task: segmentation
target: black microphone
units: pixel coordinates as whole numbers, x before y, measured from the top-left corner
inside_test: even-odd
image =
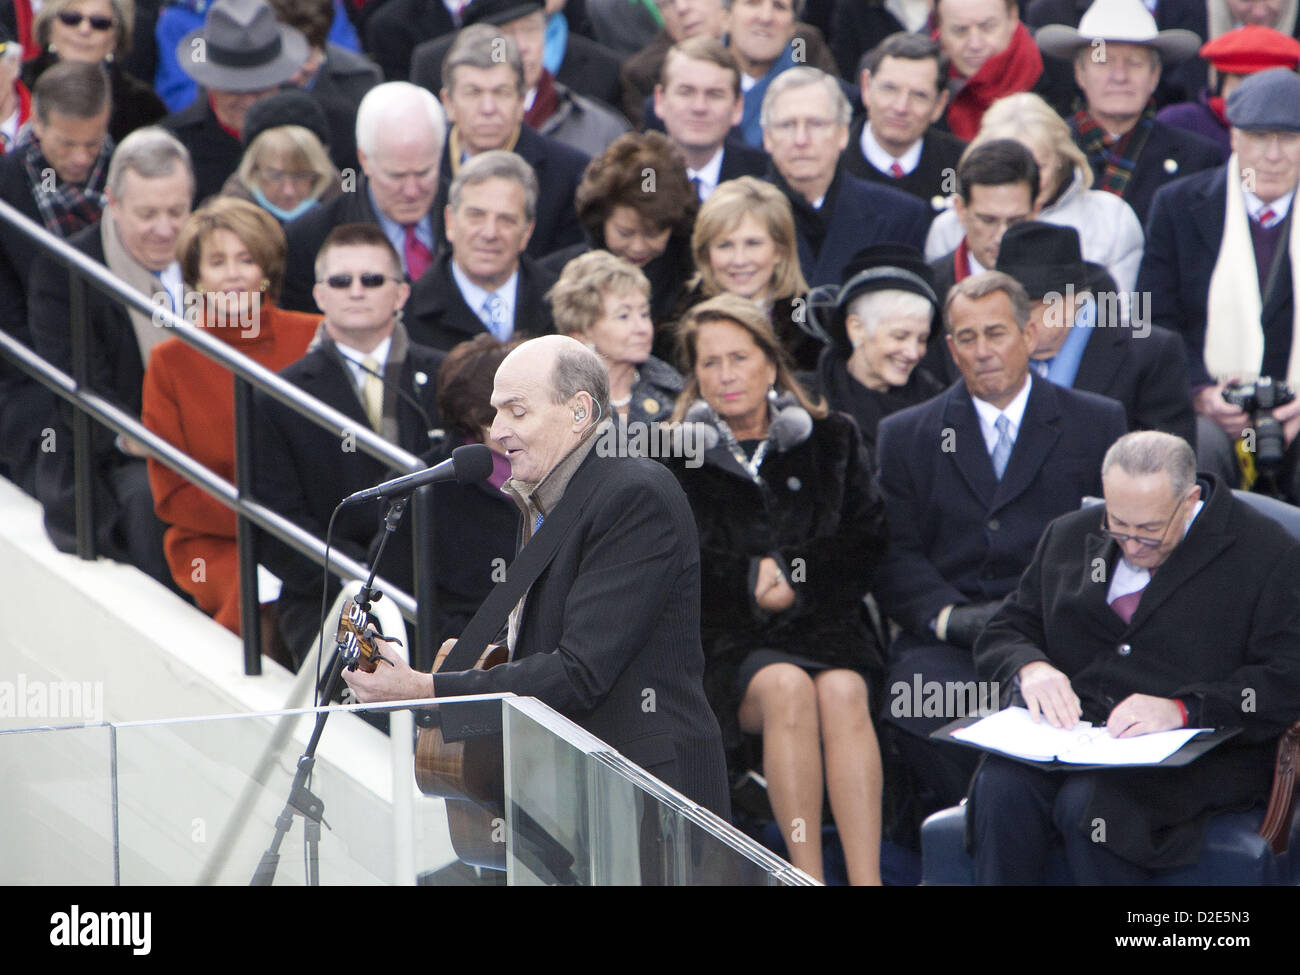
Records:
[[[485,444],[471,444],[458,447],[454,450],[451,458],[425,470],[395,478],[370,488],[355,493],[342,500],[341,505],[405,494],[425,485],[453,479],[463,485],[486,479],[492,473],[493,463],[490,449]]]

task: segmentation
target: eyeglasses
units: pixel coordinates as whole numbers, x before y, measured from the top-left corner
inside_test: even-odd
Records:
[[[88,21],[91,28],[97,31],[107,31],[114,26],[114,18],[97,15],[85,15],[79,12],[71,10],[59,11],[57,15],[60,22],[69,27],[74,28],[79,27],[84,20]]]
[[[1103,526],[1103,534],[1121,544],[1127,541],[1133,541],[1145,548],[1157,548],[1162,544],[1179,510],[1187,498],[1185,497],[1179,501],[1163,527],[1159,537],[1153,538],[1116,532],[1109,528],[1109,510],[1104,511]]]
[[[317,174],[313,171],[287,171],[274,168],[258,166],[257,171],[260,177],[268,183],[280,183],[287,182],[302,185],[310,184],[317,179]]]
[[[388,280],[398,281],[402,279],[375,272],[367,272],[356,276],[364,289],[372,289],[380,287]],[[354,275],[349,273],[338,273],[325,278],[323,283],[332,288],[341,290],[350,288],[354,279]]]
[[[784,139],[790,139],[795,137],[801,125],[805,127],[811,137],[821,137],[837,124],[835,119],[813,117],[805,119],[789,119],[771,123],[768,127],[769,131]]]

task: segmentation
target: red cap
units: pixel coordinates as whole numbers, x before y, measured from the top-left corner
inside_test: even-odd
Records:
[[[1199,55],[1221,73],[1247,75],[1275,67],[1284,67],[1295,70],[1300,63],[1300,41],[1267,27],[1256,25],[1248,25],[1231,30],[1208,42],[1200,48]]]

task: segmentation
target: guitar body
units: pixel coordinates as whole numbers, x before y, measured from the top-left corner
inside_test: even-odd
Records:
[[[418,729],[414,767],[416,783],[424,794],[445,800],[452,847],[463,862],[491,869],[505,870],[503,767],[499,718],[480,730],[461,721],[456,740],[446,741],[439,714],[434,713],[435,725]],[[347,661],[366,672],[373,672],[383,658],[373,641],[378,634],[369,626],[365,613],[351,600],[345,601],[335,641],[344,648]],[[507,648],[494,644],[487,647],[472,669],[486,670],[509,660]],[[432,671],[438,672],[456,641],[448,639],[438,651]]]

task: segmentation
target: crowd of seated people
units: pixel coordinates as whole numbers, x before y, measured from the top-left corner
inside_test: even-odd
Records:
[[[1292,8],[1268,24],[1221,0],[1095,1],[936,0],[913,3],[777,0],[471,0],[174,0],[0,1],[0,199],[165,308],[431,465],[464,443],[492,443],[492,373],[523,339],[560,331],[590,346],[607,366],[614,423],[704,429],[702,457],[663,456],[692,504],[701,543],[706,690],[725,733],[733,775],[762,769],[773,816],[794,863],[823,877],[819,824],[827,806],[853,883],[879,883],[881,836],[915,848],[920,818],[965,796],[976,755],[929,737],[950,718],[889,709],[891,687],[975,680],[977,644],[1031,562],[1048,525],[1103,489],[1103,458],[1127,430],[1158,430],[1186,441],[1214,482],[1300,502],[1300,398],[1258,407],[1251,386],[1300,386],[1299,225],[1292,212],[1300,171],[1300,26]],[[233,513],[132,442],[96,424],[90,443],[97,552],[136,566],[237,634],[241,627]],[[87,290],[90,388],[220,475],[234,478],[233,392],[229,373],[140,311]],[[254,397],[254,496],[319,537],[339,499],[391,473],[341,438],[264,395]],[[457,635],[513,557],[519,515],[499,491],[510,465],[499,449],[486,484],[437,488],[433,549],[439,638]],[[0,473],[40,501],[53,544],[76,550],[72,409],[14,366],[0,360]],[[69,374],[74,365],[69,270],[18,230],[0,221],[0,302],[5,332]],[[319,627],[321,569],[274,538],[258,538],[264,642],[283,664],[300,667]],[[373,557],[384,529],[378,503],[342,515],[333,544],[360,562]],[[414,586],[409,524],[385,551],[381,573],[405,589]],[[1257,453],[1255,432],[1271,418],[1276,451]]]

